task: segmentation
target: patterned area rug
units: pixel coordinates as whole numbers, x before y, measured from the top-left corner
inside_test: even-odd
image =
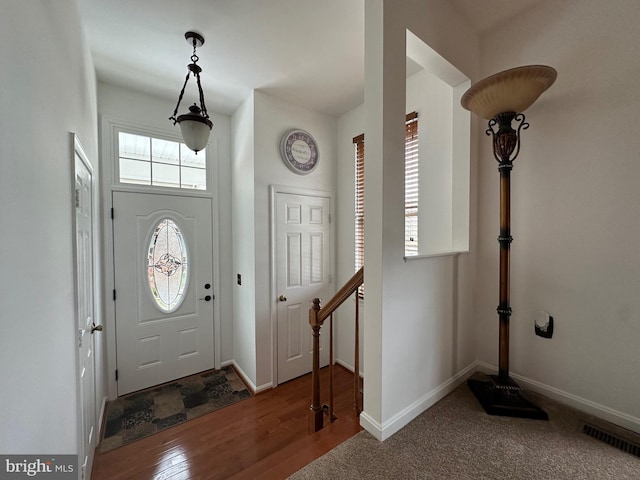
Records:
[[[250,397],[251,393],[229,365],[220,370],[213,370],[181,379],[150,389],[124,396],[108,403],[104,433],[100,446],[100,452],[105,452],[148,436],[184,422],[219,409]]]

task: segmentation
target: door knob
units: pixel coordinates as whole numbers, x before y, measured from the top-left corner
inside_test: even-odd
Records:
[[[92,335],[95,331],[103,331],[103,325],[95,325],[95,323],[92,323],[91,330]]]
[[[287,301],[287,297],[285,295],[281,294],[279,297],[279,301],[283,302]]]

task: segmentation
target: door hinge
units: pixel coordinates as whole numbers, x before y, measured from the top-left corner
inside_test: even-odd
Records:
[[[75,191],[75,205],[76,207],[80,207],[81,203],[80,194],[80,189],[76,188]]]
[[[332,221],[332,216],[330,212],[328,215],[328,222],[331,223]]]
[[[115,371],[115,380],[118,381],[119,377],[118,370],[117,368]]]
[[[111,218],[113,221],[114,217],[114,208],[112,207],[110,212],[111,214]]]
[[[113,301],[116,301],[116,291],[117,290],[113,289]]]
[[[330,284],[334,283],[333,282],[333,277],[330,273],[328,276],[329,285]]]

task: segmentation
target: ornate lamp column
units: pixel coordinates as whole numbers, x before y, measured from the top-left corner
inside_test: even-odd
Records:
[[[520,132],[529,127],[522,112],[531,106],[543,92],[553,84],[558,74],[551,66],[532,65],[507,70],[491,76],[475,84],[462,96],[461,103],[464,108],[489,121],[487,132],[493,139],[493,153],[498,165],[500,176],[500,231],[498,239],[500,248],[499,279],[499,302],[497,310],[499,317],[499,376],[490,376],[490,382],[469,380],[468,385],[489,414],[545,419],[549,418],[547,414],[524,397],[522,390],[509,376],[509,325],[511,313],[510,298],[510,246],[513,240],[510,230],[510,178],[513,162],[520,152]],[[517,130],[512,127],[515,121]]]

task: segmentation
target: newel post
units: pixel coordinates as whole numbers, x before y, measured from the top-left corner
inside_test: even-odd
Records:
[[[316,432],[322,429],[323,425],[323,411],[320,402],[320,329],[323,324],[318,322],[318,314],[321,308],[319,298],[315,298],[309,311],[309,322],[312,329],[313,341],[313,354],[312,377],[312,403],[310,408],[309,425],[309,429],[310,433]]]

